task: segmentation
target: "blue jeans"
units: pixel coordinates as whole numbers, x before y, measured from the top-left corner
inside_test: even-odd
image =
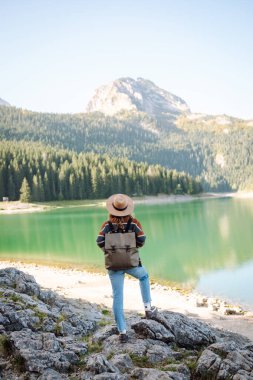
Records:
[[[123,270],[108,270],[109,277],[112,285],[113,295],[113,311],[115,319],[119,332],[120,332],[126,329],[126,325],[124,317],[123,306],[123,297],[124,277],[125,273],[130,275],[138,279],[139,279],[139,283],[142,297],[143,303],[147,303],[151,302],[149,278],[148,274],[145,268],[140,266],[129,269]]]

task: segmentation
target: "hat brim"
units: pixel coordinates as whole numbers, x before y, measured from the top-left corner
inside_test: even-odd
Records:
[[[115,197],[119,195],[119,194],[114,194],[107,199],[106,203],[106,207],[108,211],[111,215],[118,216],[125,216],[129,215],[133,212],[134,208],[134,204],[132,199],[128,196],[124,194],[120,194],[121,195],[126,199],[127,207],[123,210],[122,211],[115,208],[113,204],[114,202]]]

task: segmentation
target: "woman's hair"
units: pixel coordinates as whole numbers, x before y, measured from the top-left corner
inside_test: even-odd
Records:
[[[117,224],[120,229],[123,229],[124,227],[123,223],[127,223],[129,219],[130,216],[131,218],[131,215],[121,216],[116,216],[109,214],[109,220],[113,223]]]

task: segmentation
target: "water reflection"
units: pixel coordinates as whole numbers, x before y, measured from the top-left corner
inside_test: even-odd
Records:
[[[219,223],[219,228],[221,236],[224,239],[222,240],[227,240],[229,237],[229,220],[228,215],[224,215],[220,217],[219,220],[218,225]]]
[[[253,287],[253,261],[250,261],[236,268],[226,269],[221,269],[217,271],[209,273],[205,273],[202,277],[201,275],[196,288],[200,292],[213,297],[222,297],[245,306],[250,308],[253,304],[253,295],[252,291]]]
[[[197,201],[189,204],[158,206],[151,209],[150,208],[145,220],[145,209],[138,209],[138,215],[143,216],[144,220],[143,225],[149,238],[145,250],[148,250],[148,258],[145,254],[145,261],[150,268],[154,276],[158,278],[167,279],[182,282],[197,282],[199,273],[205,273],[216,269],[223,268],[233,267],[253,258],[252,245],[253,247],[253,240],[251,231],[252,221],[252,216],[246,204],[228,199],[220,199],[205,202]],[[155,254],[155,261],[153,257]]]
[[[239,288],[244,278],[235,270],[253,259],[253,237],[252,233],[253,211],[253,200],[223,199],[212,199],[195,201],[190,203],[154,205],[136,205],[135,216],[140,220],[147,235],[147,241],[145,246],[141,251],[141,256],[152,277],[160,279],[184,283],[203,284],[203,279],[208,279],[209,273],[216,277],[217,287],[222,280],[219,270],[233,270],[233,278]],[[38,261],[70,263],[76,265],[93,266],[104,269],[103,254],[97,247],[95,241],[100,226],[107,217],[106,209],[95,207],[66,208],[43,213],[0,216],[0,253],[2,257],[28,259]],[[206,286],[213,287],[213,282],[209,281]],[[252,266],[249,272],[253,273]]]

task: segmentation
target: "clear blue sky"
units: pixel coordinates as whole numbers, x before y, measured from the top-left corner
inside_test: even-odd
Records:
[[[61,112],[82,112],[97,87],[120,77],[141,77],[151,80],[161,87],[183,98],[189,105],[192,111],[213,114],[224,113],[243,118],[253,118],[253,0],[7,0],[0,0],[0,97],[16,106],[36,111]]]

